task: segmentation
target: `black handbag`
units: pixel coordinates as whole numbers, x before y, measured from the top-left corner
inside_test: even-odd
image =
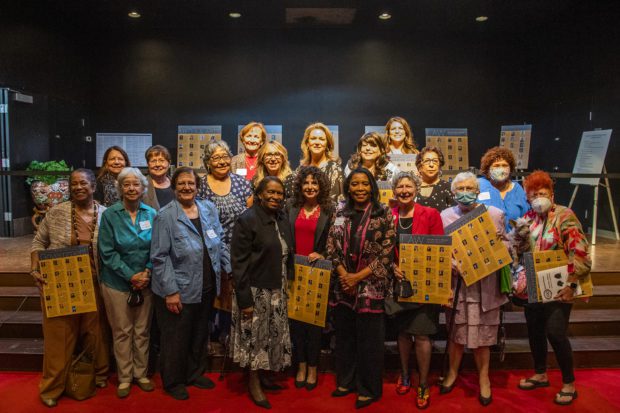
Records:
[[[412,286],[409,280],[405,279],[403,279],[398,281],[396,285],[396,289],[395,293],[398,297],[403,298],[408,298],[412,296],[413,296],[413,291]]]
[[[142,305],[144,301],[144,298],[142,294],[141,290],[137,290],[132,288],[129,293],[127,300],[127,302],[128,306],[132,307],[136,307]]]

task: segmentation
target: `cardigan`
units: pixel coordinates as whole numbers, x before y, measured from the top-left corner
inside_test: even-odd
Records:
[[[326,254],[326,246],[329,230],[334,220],[334,208],[321,208],[314,236],[314,246],[313,251],[325,256]],[[293,243],[295,242],[295,222],[300,212],[301,208],[293,205],[289,203],[286,208],[291,230]],[[293,249],[296,250],[293,244]]]

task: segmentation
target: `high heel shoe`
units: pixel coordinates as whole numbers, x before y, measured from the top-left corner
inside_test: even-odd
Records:
[[[313,383],[306,382],[305,386],[306,388],[306,390],[311,391],[317,387],[318,381],[318,380]]]
[[[451,392],[455,386],[456,380],[451,384],[452,385],[446,386],[443,383],[443,382],[439,384],[440,391],[438,392],[443,395]]]
[[[294,382],[296,388],[302,388],[306,386],[307,384],[306,380],[298,381],[296,378]]]
[[[485,407],[491,404],[492,400],[492,395],[489,395],[489,397],[485,397],[481,395],[483,394],[479,394],[479,398],[478,399],[480,403],[483,407]]]
[[[266,409],[271,409],[272,407],[270,403],[266,398],[262,400],[256,400],[252,394],[250,392],[250,398],[252,399],[253,403],[259,407]]]

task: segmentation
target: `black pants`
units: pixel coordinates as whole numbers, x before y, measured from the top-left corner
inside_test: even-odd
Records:
[[[317,326],[294,320],[290,320],[291,339],[293,344],[297,363],[306,363],[311,367],[317,367],[319,360],[321,347],[322,327]]]
[[[337,305],[334,310],[334,316],[336,335],[336,347],[335,351],[337,380],[337,386],[348,389],[356,389],[358,395],[378,399],[382,394],[382,378],[384,363],[384,349],[385,321],[383,313],[356,313],[348,307],[343,305]]]
[[[209,314],[213,306],[214,292],[203,293],[201,302],[194,304],[184,304],[180,314],[174,314],[167,309],[165,299],[155,295],[155,305],[161,333],[160,363],[161,367],[161,374],[164,390],[171,392],[190,384],[203,374],[206,368],[207,345]]]
[[[568,326],[572,304],[559,302],[527,304],[525,306],[525,314],[528,330],[528,338],[534,361],[534,366],[536,374],[542,374],[546,372],[547,368],[547,339],[548,339],[555,353],[557,362],[561,370],[563,383],[568,384],[574,382],[573,361],[573,357],[571,345],[567,335]]]

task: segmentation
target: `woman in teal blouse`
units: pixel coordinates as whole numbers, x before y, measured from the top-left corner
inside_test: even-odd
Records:
[[[150,251],[152,226],[156,211],[140,201],[147,189],[148,181],[138,168],[125,168],[118,174],[117,185],[121,200],[106,210],[102,216],[98,240],[101,265],[100,273],[101,289],[114,340],[114,353],[117,364],[118,382],[117,394],[119,398],[128,397],[132,380],[144,391],[152,391],[154,387],[152,382],[146,377],[149,347],[149,333],[153,308],[149,284],[152,265],[150,261]],[[128,301],[129,292],[133,290],[140,293],[143,299],[141,304],[129,306]]]

